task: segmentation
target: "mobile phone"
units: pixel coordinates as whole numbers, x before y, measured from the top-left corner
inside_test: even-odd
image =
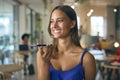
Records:
[[[46,46],[46,44],[32,44],[31,47],[43,46]]]

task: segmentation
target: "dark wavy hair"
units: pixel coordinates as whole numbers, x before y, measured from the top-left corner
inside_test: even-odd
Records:
[[[24,33],[21,38],[23,41],[25,38],[25,37],[29,38],[29,34],[25,33]]]
[[[51,20],[51,16],[53,12],[58,9],[64,12],[71,20],[76,22],[75,26],[70,30],[71,42],[72,40],[73,44],[75,44],[77,46],[81,47],[80,43],[79,39],[80,41],[80,38],[78,34],[77,20],[77,17],[75,12],[74,9],[73,10],[70,6],[66,5],[59,5],[61,6],[56,6],[52,11],[51,15],[50,14],[50,18]],[[58,47],[57,46],[58,42],[56,38],[55,40],[53,37],[53,52],[55,54],[54,52],[58,52]],[[52,36],[50,28],[50,23],[49,21],[48,31],[50,35],[51,36]]]

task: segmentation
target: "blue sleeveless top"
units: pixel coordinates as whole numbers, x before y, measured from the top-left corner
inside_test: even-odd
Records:
[[[54,69],[51,65],[50,67],[50,80],[84,80],[84,70],[82,65],[83,59],[83,57],[86,52],[87,51],[84,51],[81,57],[81,62],[77,65],[71,69],[64,71]]]

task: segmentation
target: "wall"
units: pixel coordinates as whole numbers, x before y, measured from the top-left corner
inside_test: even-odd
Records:
[[[80,16],[80,20],[82,22],[80,22],[82,26],[83,24],[83,29],[86,34],[90,34],[90,17],[87,16],[87,14],[90,10],[91,9],[95,10],[94,11],[92,15],[90,16],[103,16],[106,22],[107,11],[106,13],[106,6],[91,6],[89,5],[85,6],[87,5],[83,5],[79,7],[76,7],[75,11],[78,13],[76,14]],[[104,27],[106,28],[106,23]]]
[[[42,32],[43,30],[42,40],[43,42],[41,43],[47,44],[51,44],[52,42],[52,40],[49,34],[48,33],[48,27],[50,15],[50,12],[49,11],[45,11],[47,12],[43,15],[41,15],[42,17]]]
[[[22,43],[21,37],[27,30],[27,24],[26,20],[27,16],[26,15],[26,6],[24,5],[20,5],[19,11],[20,9],[19,13],[20,11],[19,16],[19,24],[20,22],[19,27],[20,25],[19,30],[20,33],[18,34],[20,34],[19,41],[20,39],[20,43]]]
[[[113,7],[108,6],[107,9],[107,36],[108,38],[110,34],[111,36],[111,34],[115,36],[115,13],[113,11]]]

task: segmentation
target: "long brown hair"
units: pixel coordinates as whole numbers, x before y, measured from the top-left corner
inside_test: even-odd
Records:
[[[75,12],[70,6],[66,5],[59,5],[61,6],[56,6],[52,11],[51,15],[50,14],[50,18],[51,20],[51,16],[53,12],[54,10],[58,9],[62,11],[73,21],[73,19],[76,23],[74,27],[72,28],[70,32],[71,40],[73,43],[74,44],[77,46],[81,47],[80,43],[79,39],[80,41],[80,38],[78,34],[77,20],[77,17]],[[57,47],[58,43],[57,39],[53,38],[53,56],[54,58],[56,54],[57,55],[56,53],[58,52],[58,45]],[[48,31],[50,35],[51,36],[52,36],[50,28],[50,23],[49,21]]]

